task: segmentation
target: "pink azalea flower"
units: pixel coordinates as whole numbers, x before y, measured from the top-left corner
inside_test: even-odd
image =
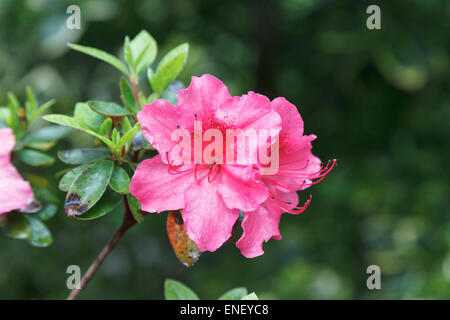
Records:
[[[244,212],[243,228],[244,232],[237,244],[244,256],[253,257],[263,254],[262,243],[272,238],[281,239],[278,227],[281,214],[287,212],[294,214],[302,212],[310,202],[301,207],[297,207],[298,201],[297,190],[302,190],[318,182],[332,169],[322,168],[320,160],[311,154],[311,141],[315,139],[315,135],[303,136],[303,122],[296,108],[282,97],[271,101],[263,96],[251,92],[240,97],[231,97],[226,87],[221,81],[210,75],[205,75],[199,78],[193,77],[190,87],[178,93],[178,106],[173,106],[165,100],[159,100],[147,106],[137,115],[145,136],[160,154],[152,159],[143,161],[138,167],[130,185],[130,191],[140,202],[143,210],[150,212],[158,212],[182,209],[184,224],[189,236],[197,245],[201,251],[214,251],[230,238],[233,226],[238,219],[240,210]],[[274,173],[266,173],[267,165],[261,163],[261,158],[255,163],[234,164],[218,162],[207,164],[195,161],[197,155],[205,150],[203,145],[201,150],[195,149],[195,142],[187,144],[194,147],[194,151],[186,156],[174,157],[172,152],[178,144],[172,133],[180,128],[195,136],[195,121],[202,121],[202,132],[211,129],[218,129],[225,134],[228,130],[265,129],[275,130],[270,145],[279,147],[279,169]],[[256,141],[258,151],[268,148],[267,140]],[[235,148],[235,143],[227,140],[223,143],[225,155],[228,147]]]
[[[280,161],[278,173],[274,175],[263,175],[262,180],[268,188],[269,196],[267,200],[253,212],[245,212],[242,224],[244,232],[236,244],[243,255],[249,258],[255,257],[263,254],[262,244],[273,238],[280,241],[279,223],[281,214],[285,212],[296,214],[303,212],[311,202],[311,197],[302,207],[296,207],[299,201],[297,191],[305,189],[321,181],[333,168],[336,161],[329,162],[326,166],[322,168],[320,159],[314,156],[311,151],[312,147],[311,142],[316,139],[315,135],[303,136],[303,121],[296,107],[283,98],[277,98],[271,102],[273,109],[282,117],[282,129],[279,135],[279,157]]]
[[[33,200],[34,196],[29,182],[23,180],[19,173],[17,171],[12,165],[10,159],[10,154],[15,144],[15,139],[12,130],[8,128],[4,129],[0,129],[0,209],[0,214],[1,214],[15,210],[20,210],[26,208]]]
[[[218,79],[210,75],[199,77],[193,77],[189,88],[179,91],[178,96],[178,106],[171,105],[168,101],[161,99],[146,107],[137,116],[147,140],[160,152],[158,156],[140,163],[131,182],[130,191],[139,201],[144,211],[155,212],[183,209],[184,226],[189,236],[197,245],[201,251],[214,251],[230,238],[233,226],[238,218],[240,211],[254,211],[268,198],[268,190],[259,178],[259,168],[255,165],[221,164],[184,164],[175,167],[176,162],[169,154],[177,143],[171,139],[172,132],[181,127],[194,135],[194,121],[201,121],[203,131],[215,127],[225,133],[227,129],[265,128],[275,130],[277,134],[281,129],[281,117],[272,108],[270,100],[263,96],[251,92],[241,97],[231,97],[225,85]]]

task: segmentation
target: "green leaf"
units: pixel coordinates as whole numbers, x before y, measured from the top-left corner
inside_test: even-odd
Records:
[[[19,120],[18,117],[18,111],[20,107],[19,102],[17,98],[13,93],[9,92],[8,93],[8,106],[10,115],[8,124],[15,132],[17,128]]]
[[[56,205],[52,204],[47,204],[44,208],[37,213],[36,216],[38,218],[42,221],[46,221],[52,218],[57,212],[58,208]]]
[[[88,101],[88,104],[90,108],[99,113],[106,116],[119,117],[130,115],[133,114],[128,110],[126,109],[121,106],[111,102],[95,101]]]
[[[112,119],[110,118],[106,118],[108,119],[105,119],[100,128],[100,134],[103,136],[109,136],[109,134],[111,130],[113,123]]]
[[[41,247],[46,247],[50,245],[53,241],[52,235],[43,222],[36,218],[31,216],[25,216],[28,220],[31,231],[31,235],[28,239],[28,241],[32,246]]]
[[[120,194],[128,194],[129,192],[129,188],[131,180],[128,174],[123,168],[119,167],[115,167],[112,174],[111,178],[109,182],[110,187],[115,191]]]
[[[91,149],[74,149],[62,151],[58,151],[57,155],[59,159],[63,162],[67,164],[76,165],[94,162],[95,161],[107,159],[110,155],[109,151],[104,148],[93,148]]]
[[[157,53],[157,46],[156,42],[152,36],[146,31],[142,30],[130,43],[130,47],[132,56],[132,64],[134,72],[139,75],[145,71],[151,64],[155,60]]]
[[[119,131],[115,128],[114,128],[111,135],[111,139],[114,144],[117,145],[120,139],[120,135]]]
[[[151,86],[154,91],[160,94],[164,91],[167,87],[178,75],[181,71],[186,61],[189,47],[187,43],[178,46],[169,52],[161,61],[158,66],[154,74],[152,69],[148,69],[148,77],[150,81]]]
[[[26,93],[27,99],[25,103],[25,107],[27,120],[29,123],[32,116],[36,110],[37,106],[37,101],[35,96],[32,90],[28,85],[26,88]]]
[[[101,60],[113,66],[120,71],[129,77],[129,73],[125,65],[119,59],[112,55],[104,51],[95,48],[74,44],[68,44],[69,47],[75,50],[86,54]]]
[[[53,115],[47,115],[42,118],[45,120],[54,123],[74,128],[82,131],[94,136],[103,142],[112,150],[116,147],[115,146],[110,140],[106,138],[86,127],[76,119],[75,118],[63,115],[55,114],[51,114]]]
[[[47,126],[37,131],[32,133],[25,137],[25,139],[23,140],[26,145],[35,143],[46,142],[50,142],[58,140],[62,138],[70,132],[70,128],[65,127],[61,126]]]
[[[92,109],[87,103],[77,103],[75,107],[74,114],[74,118],[78,120],[81,124],[97,133],[100,133],[100,129],[105,119],[105,116],[100,114]]]
[[[83,171],[88,167],[91,165],[89,164],[85,164],[80,166],[79,166],[69,171],[65,174],[64,175],[59,182],[58,187],[61,191],[66,192],[68,192],[72,184],[75,180],[81,173]]]
[[[76,219],[81,220],[91,220],[99,218],[105,215],[110,212],[118,206],[122,200],[122,196],[111,190],[107,189],[102,197],[94,206],[81,216],[75,216]]]
[[[73,183],[70,188],[65,201],[65,211],[70,216],[80,216],[86,212],[98,202],[104,193],[108,185],[115,164],[111,161],[103,160],[95,163],[84,170],[78,176]]]
[[[30,124],[34,119],[35,119],[42,115],[45,112],[55,103],[55,100],[53,98],[45,103],[36,110],[34,112],[29,118],[28,120]]]
[[[256,292],[253,292],[244,297],[239,300],[259,300],[259,299],[255,293]]]
[[[133,69],[133,57],[130,44],[130,40],[129,36],[126,36],[124,42],[124,59],[126,64],[132,69]]]
[[[3,226],[6,237],[7,236],[14,239],[28,239],[31,235],[31,229],[28,221],[23,214],[17,213],[15,212],[6,214],[6,223],[4,227]]]
[[[130,143],[136,134],[140,129],[140,124],[138,123],[136,123],[134,127],[125,134],[119,141],[117,145],[117,150],[122,150],[123,147],[128,143]]]
[[[132,129],[132,127],[128,117],[124,117],[122,123],[121,127],[121,131],[122,133],[126,133]]]
[[[246,288],[244,287],[239,287],[228,291],[218,298],[218,300],[240,300],[249,294]]]
[[[127,196],[128,204],[131,212],[137,223],[140,223],[144,221],[144,217],[141,213],[141,206],[136,197],[135,197],[129,193]]]
[[[55,160],[54,158],[46,154],[39,151],[29,149],[25,149],[18,152],[18,156],[21,161],[31,166],[49,166],[53,164]]]
[[[126,80],[122,77],[120,82],[121,98],[126,106],[130,111],[134,113],[138,113],[139,109],[139,108],[135,99],[134,96],[132,89]]]
[[[165,290],[164,292],[166,301],[167,300],[199,300],[199,297],[189,288],[183,284],[175,280],[169,279],[168,278],[165,282]]]

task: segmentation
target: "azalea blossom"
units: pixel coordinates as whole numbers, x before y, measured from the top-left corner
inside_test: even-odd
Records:
[[[28,205],[32,203],[34,196],[30,184],[22,178],[15,168],[11,163],[10,154],[15,145],[15,138],[12,130],[8,128],[4,129],[0,129],[0,209],[0,214],[1,214],[15,210],[25,209]]]
[[[189,236],[197,245],[201,251],[214,251],[231,237],[233,227],[242,211],[244,215],[244,234],[237,244],[245,256],[252,257],[262,254],[262,242],[274,237],[279,238],[274,229],[278,230],[279,217],[283,211],[295,213],[303,209],[295,207],[298,201],[296,190],[307,188],[317,178],[321,177],[320,160],[311,155],[310,142],[314,136],[303,137],[301,119],[297,111],[295,117],[283,120],[277,109],[283,109],[282,100],[271,101],[264,96],[251,92],[239,97],[232,97],[223,83],[211,75],[193,77],[190,86],[178,92],[178,106],[171,105],[168,101],[161,99],[145,107],[137,116],[144,134],[160,155],[140,163],[131,182],[130,191],[140,201],[143,211],[158,212],[181,209],[185,228]],[[243,146],[234,140],[225,139],[230,130],[247,132],[251,130],[267,132],[263,138],[249,136],[242,140],[249,142]],[[275,173],[265,170],[271,165],[260,160],[267,148],[272,159],[280,162]],[[190,152],[180,154],[180,135],[174,134],[180,129],[195,139],[187,140],[185,136],[181,145]],[[239,151],[258,161],[238,162]],[[212,144],[214,151],[208,161],[204,159]],[[212,143],[198,145],[198,136]],[[277,198],[289,200],[281,203],[272,201]],[[297,128],[281,128],[292,124]],[[220,161],[221,155],[226,155],[225,161]],[[201,122],[200,130],[195,123]],[[213,129],[216,133],[208,135]]]
[[[268,190],[269,196],[267,200],[253,212],[245,212],[242,224],[244,232],[236,244],[243,255],[249,258],[255,257],[263,254],[262,244],[272,238],[277,240],[281,239],[279,228],[280,216],[285,212],[296,214],[302,213],[310,204],[311,198],[302,206],[297,206],[299,202],[297,191],[303,190],[321,181],[334,167],[336,160],[327,163],[325,167],[321,166],[321,160],[311,153],[312,146],[311,142],[316,139],[316,135],[303,135],[303,121],[296,107],[284,98],[277,98],[271,102],[273,109],[282,117],[282,129],[279,135],[279,156],[280,160],[278,173],[271,175],[262,175],[261,178]]]

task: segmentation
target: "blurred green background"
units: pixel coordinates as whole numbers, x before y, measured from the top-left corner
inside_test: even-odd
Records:
[[[280,226],[283,240],[265,243],[263,256],[248,261],[232,243],[213,253],[204,254],[194,267],[187,269],[177,261],[166,235],[164,214],[149,217],[125,236],[80,297],[84,299],[163,299],[163,281],[174,277],[190,286],[204,299],[213,299],[234,286],[245,286],[263,298],[286,299],[357,299],[450,298],[450,202],[449,198],[450,158],[450,0],[381,1],[283,0],[226,1],[208,0],[137,0],[121,1],[99,0],[71,1],[30,0],[26,1],[0,0],[0,104],[6,103],[6,91],[13,91],[23,97],[25,85],[30,85],[37,91],[41,102],[53,96],[58,100],[52,111],[71,115],[75,102],[91,99],[119,101],[119,73],[107,64],[68,49],[65,43],[72,42],[97,47],[119,55],[125,35],[135,36],[142,28],[148,30],[158,42],[161,56],[175,44],[190,42],[189,62],[179,78],[188,86],[191,75],[213,74],[225,82],[234,96],[253,90],[272,98],[283,96],[298,106],[305,123],[305,132],[318,135],[313,151],[323,160],[338,158],[338,166],[325,180],[300,195],[301,200],[313,195],[312,206],[301,216],[284,215]],[[66,266],[76,264],[85,271],[120,223],[120,209],[98,220],[87,222],[68,219],[61,207],[59,214],[48,223],[54,237],[53,246],[43,249],[34,248],[22,241],[0,237],[0,299],[64,299],[69,292],[66,286]],[[81,7],[82,27],[80,31],[66,29],[66,7],[76,3]],[[382,274],[382,290],[366,289],[366,267],[372,264],[380,266]],[[371,3],[381,6],[382,30],[368,30],[366,9]],[[54,150],[89,145],[93,140],[81,133],[73,133]],[[42,169],[55,192],[54,173],[65,167],[59,163],[50,169]]]

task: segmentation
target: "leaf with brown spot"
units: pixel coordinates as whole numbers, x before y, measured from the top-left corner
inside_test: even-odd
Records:
[[[167,224],[167,229],[170,242],[178,259],[181,263],[187,267],[194,265],[200,257],[201,253],[194,241],[189,238],[187,233],[184,227],[184,223],[180,211],[170,211],[168,215]]]
[[[70,216],[80,216],[94,206],[100,199],[103,195],[107,187],[111,177],[114,166],[113,161],[103,160],[95,163],[85,169],[79,174],[71,185],[65,201],[65,211]]]

